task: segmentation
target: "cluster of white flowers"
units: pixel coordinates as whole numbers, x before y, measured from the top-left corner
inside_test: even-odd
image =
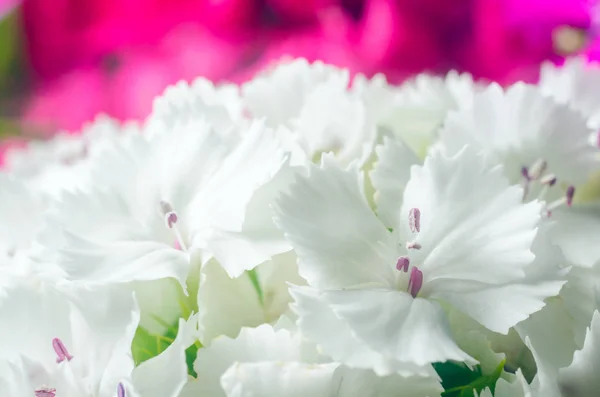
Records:
[[[544,64],[539,85],[520,83],[505,88],[453,72],[442,78],[423,74],[399,87],[388,85],[383,77],[351,79],[347,70],[301,60],[283,64],[242,85],[216,86],[203,79],[170,87],[155,101],[153,113],[144,123],[123,125],[101,116],[78,135],[64,135],[9,152],[0,181],[0,396],[13,397],[468,397],[594,397],[600,392],[600,67],[575,58],[561,68]]]

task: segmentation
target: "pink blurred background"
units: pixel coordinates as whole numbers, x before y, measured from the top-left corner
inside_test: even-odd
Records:
[[[320,60],[370,75],[385,73],[389,80],[397,83],[419,72],[444,73],[451,69],[470,72],[477,78],[491,79],[505,84],[518,79],[535,80],[540,63],[545,60],[560,62],[563,56],[585,50],[593,57],[600,57],[600,48],[594,41],[596,27],[592,3],[581,0],[117,0],[0,0],[0,56],[4,57],[4,74],[0,78],[0,104],[5,130],[12,128],[44,135],[63,129],[74,131],[101,111],[122,120],[144,118],[150,110],[153,97],[178,80],[205,76],[217,82],[225,81],[242,82],[283,56],[304,57],[311,61]]]

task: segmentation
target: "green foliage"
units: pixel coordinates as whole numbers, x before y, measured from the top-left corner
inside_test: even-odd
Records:
[[[446,391],[441,395],[444,397],[474,397],[474,391],[480,392],[484,389],[489,387],[494,392],[496,383],[503,370],[505,362],[503,360],[492,373],[487,375],[482,374],[480,366],[476,366],[472,369],[461,363],[450,362],[444,363],[437,363],[433,366],[442,380],[442,385]]]

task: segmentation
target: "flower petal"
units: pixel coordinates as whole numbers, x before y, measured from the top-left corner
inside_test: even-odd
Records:
[[[323,297],[323,293],[309,287],[293,287],[290,291],[294,299],[293,309],[300,316],[297,323],[301,333],[317,344],[322,352],[334,360],[342,363],[351,368],[364,369],[370,369],[380,376],[384,376],[396,373],[405,376],[438,377],[431,366],[418,366],[412,363],[399,362],[388,355],[380,353],[372,349],[366,344],[357,339],[349,325],[344,320],[337,316],[328,303]]]
[[[375,150],[378,157],[378,160],[370,174],[371,181],[376,191],[375,202],[377,206],[377,214],[387,227],[394,228],[398,226],[404,190],[404,189],[410,178],[410,170],[412,165],[417,164],[422,164],[420,160],[412,150],[399,140],[395,140],[385,137],[382,145],[377,146]]]
[[[559,370],[559,383],[562,393],[571,397],[582,397],[595,395],[600,388],[600,378],[597,376],[600,371],[600,313],[596,311],[593,317],[590,329],[588,330],[583,348],[579,351],[575,352],[572,363],[566,368]]]
[[[134,369],[132,373],[132,382],[137,393],[144,397],[178,397],[181,391],[188,380],[188,374],[185,351],[191,343],[191,336],[194,332],[194,328],[197,323],[197,319],[193,317],[188,321],[181,319],[179,321],[179,330],[174,342],[163,352],[159,355],[144,362]]]
[[[558,223],[558,227],[554,228],[552,240],[561,247],[565,256],[572,265],[585,267],[589,268],[600,262],[600,246],[596,237],[600,235],[600,204],[595,203],[593,204],[577,204],[570,208],[560,209],[553,212],[552,219]]]
[[[394,279],[393,266],[397,257],[394,253],[392,236],[377,219],[368,205],[361,188],[363,179],[361,174],[354,167],[347,171],[342,169],[330,158],[325,156],[321,167],[310,166],[308,177],[299,177],[286,194],[277,201],[276,212],[276,222],[283,231],[297,253],[300,275],[306,279],[310,285],[321,289],[332,288],[341,288],[363,284],[387,285]]]
[[[422,366],[435,362],[442,362],[447,360],[466,361],[473,361],[471,357],[460,349],[453,340],[445,313],[438,304],[421,298],[413,298],[406,292],[379,290],[347,290],[345,291],[328,291],[323,294],[335,313],[346,322],[359,339],[375,351],[399,361]]]
[[[265,362],[263,363],[235,363],[227,370],[221,379],[221,384],[226,393],[227,397],[252,397],[256,396],[267,397],[304,397],[308,395],[315,397],[331,397],[333,374],[339,364],[334,363],[324,364],[285,363],[275,362]]]
[[[413,167],[410,181],[405,189],[401,215],[405,236],[412,236],[409,227],[409,215],[412,208],[420,209],[420,232],[415,240],[422,248],[411,253],[411,262],[419,263],[424,276],[423,293],[431,291],[454,290],[462,288],[467,280],[471,282],[470,289],[477,283],[498,284],[515,280],[524,276],[524,268],[535,259],[530,249],[536,234],[536,227],[540,219],[541,204],[537,202],[522,204],[522,188],[508,185],[500,167],[486,168],[484,156],[469,148],[465,148],[450,159],[439,152],[434,153],[426,159],[422,167]]]

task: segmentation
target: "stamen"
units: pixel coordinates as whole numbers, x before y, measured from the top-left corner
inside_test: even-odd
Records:
[[[521,169],[521,173],[523,177],[527,180],[530,180],[528,168],[524,166]]]
[[[160,201],[160,204],[161,210],[165,218],[165,222],[168,228],[172,229],[174,224],[177,222],[178,218],[177,214],[173,209],[170,203],[169,203],[165,201]]]
[[[117,387],[117,397],[124,397],[126,396],[125,389],[122,383],[119,383]]]
[[[546,209],[548,214],[546,215],[551,216],[552,211],[561,206],[566,204],[569,207],[573,206],[572,205],[573,200],[575,192],[575,187],[573,186],[569,186],[564,197],[557,200],[549,204]]]
[[[162,200],[159,202],[161,211],[164,216],[165,222],[167,227],[172,230],[175,235],[176,239],[175,244],[176,249],[187,251],[187,247],[178,228],[177,229],[178,216],[169,202]]]
[[[414,249],[418,250],[421,249],[421,245],[419,243],[415,242],[409,242],[407,243],[406,244],[406,249]]]
[[[540,184],[542,184],[542,187],[539,194],[538,195],[538,200],[543,200],[550,189],[550,188],[556,184],[557,180],[556,176],[552,174],[547,174],[540,179]]]
[[[557,181],[557,177],[553,174],[546,174],[540,179],[540,183],[551,187],[555,185]]]
[[[416,298],[419,292],[422,287],[423,281],[423,273],[415,266],[413,266],[411,272],[408,287],[408,291],[414,299]]]
[[[528,176],[530,180],[536,180],[540,178],[545,171],[547,167],[547,162],[541,159],[539,159],[529,168],[528,172]]]
[[[56,360],[57,363],[60,363],[65,360],[70,361],[73,357],[71,356],[61,340],[58,338],[54,338],[52,341],[52,345],[54,350],[58,356]]]
[[[409,212],[409,225],[410,229],[413,233],[417,233],[420,232],[420,218],[421,214],[419,209],[417,208],[411,208]]]
[[[572,205],[573,199],[575,192],[575,187],[571,185],[567,188],[566,197],[566,202],[568,207],[571,207]]]
[[[56,389],[43,386],[38,389],[34,391],[35,395],[35,397],[55,397],[56,395]]]
[[[406,273],[408,272],[410,261],[408,257],[402,256],[404,257],[400,257],[397,261],[396,268],[398,271],[402,271]]]

